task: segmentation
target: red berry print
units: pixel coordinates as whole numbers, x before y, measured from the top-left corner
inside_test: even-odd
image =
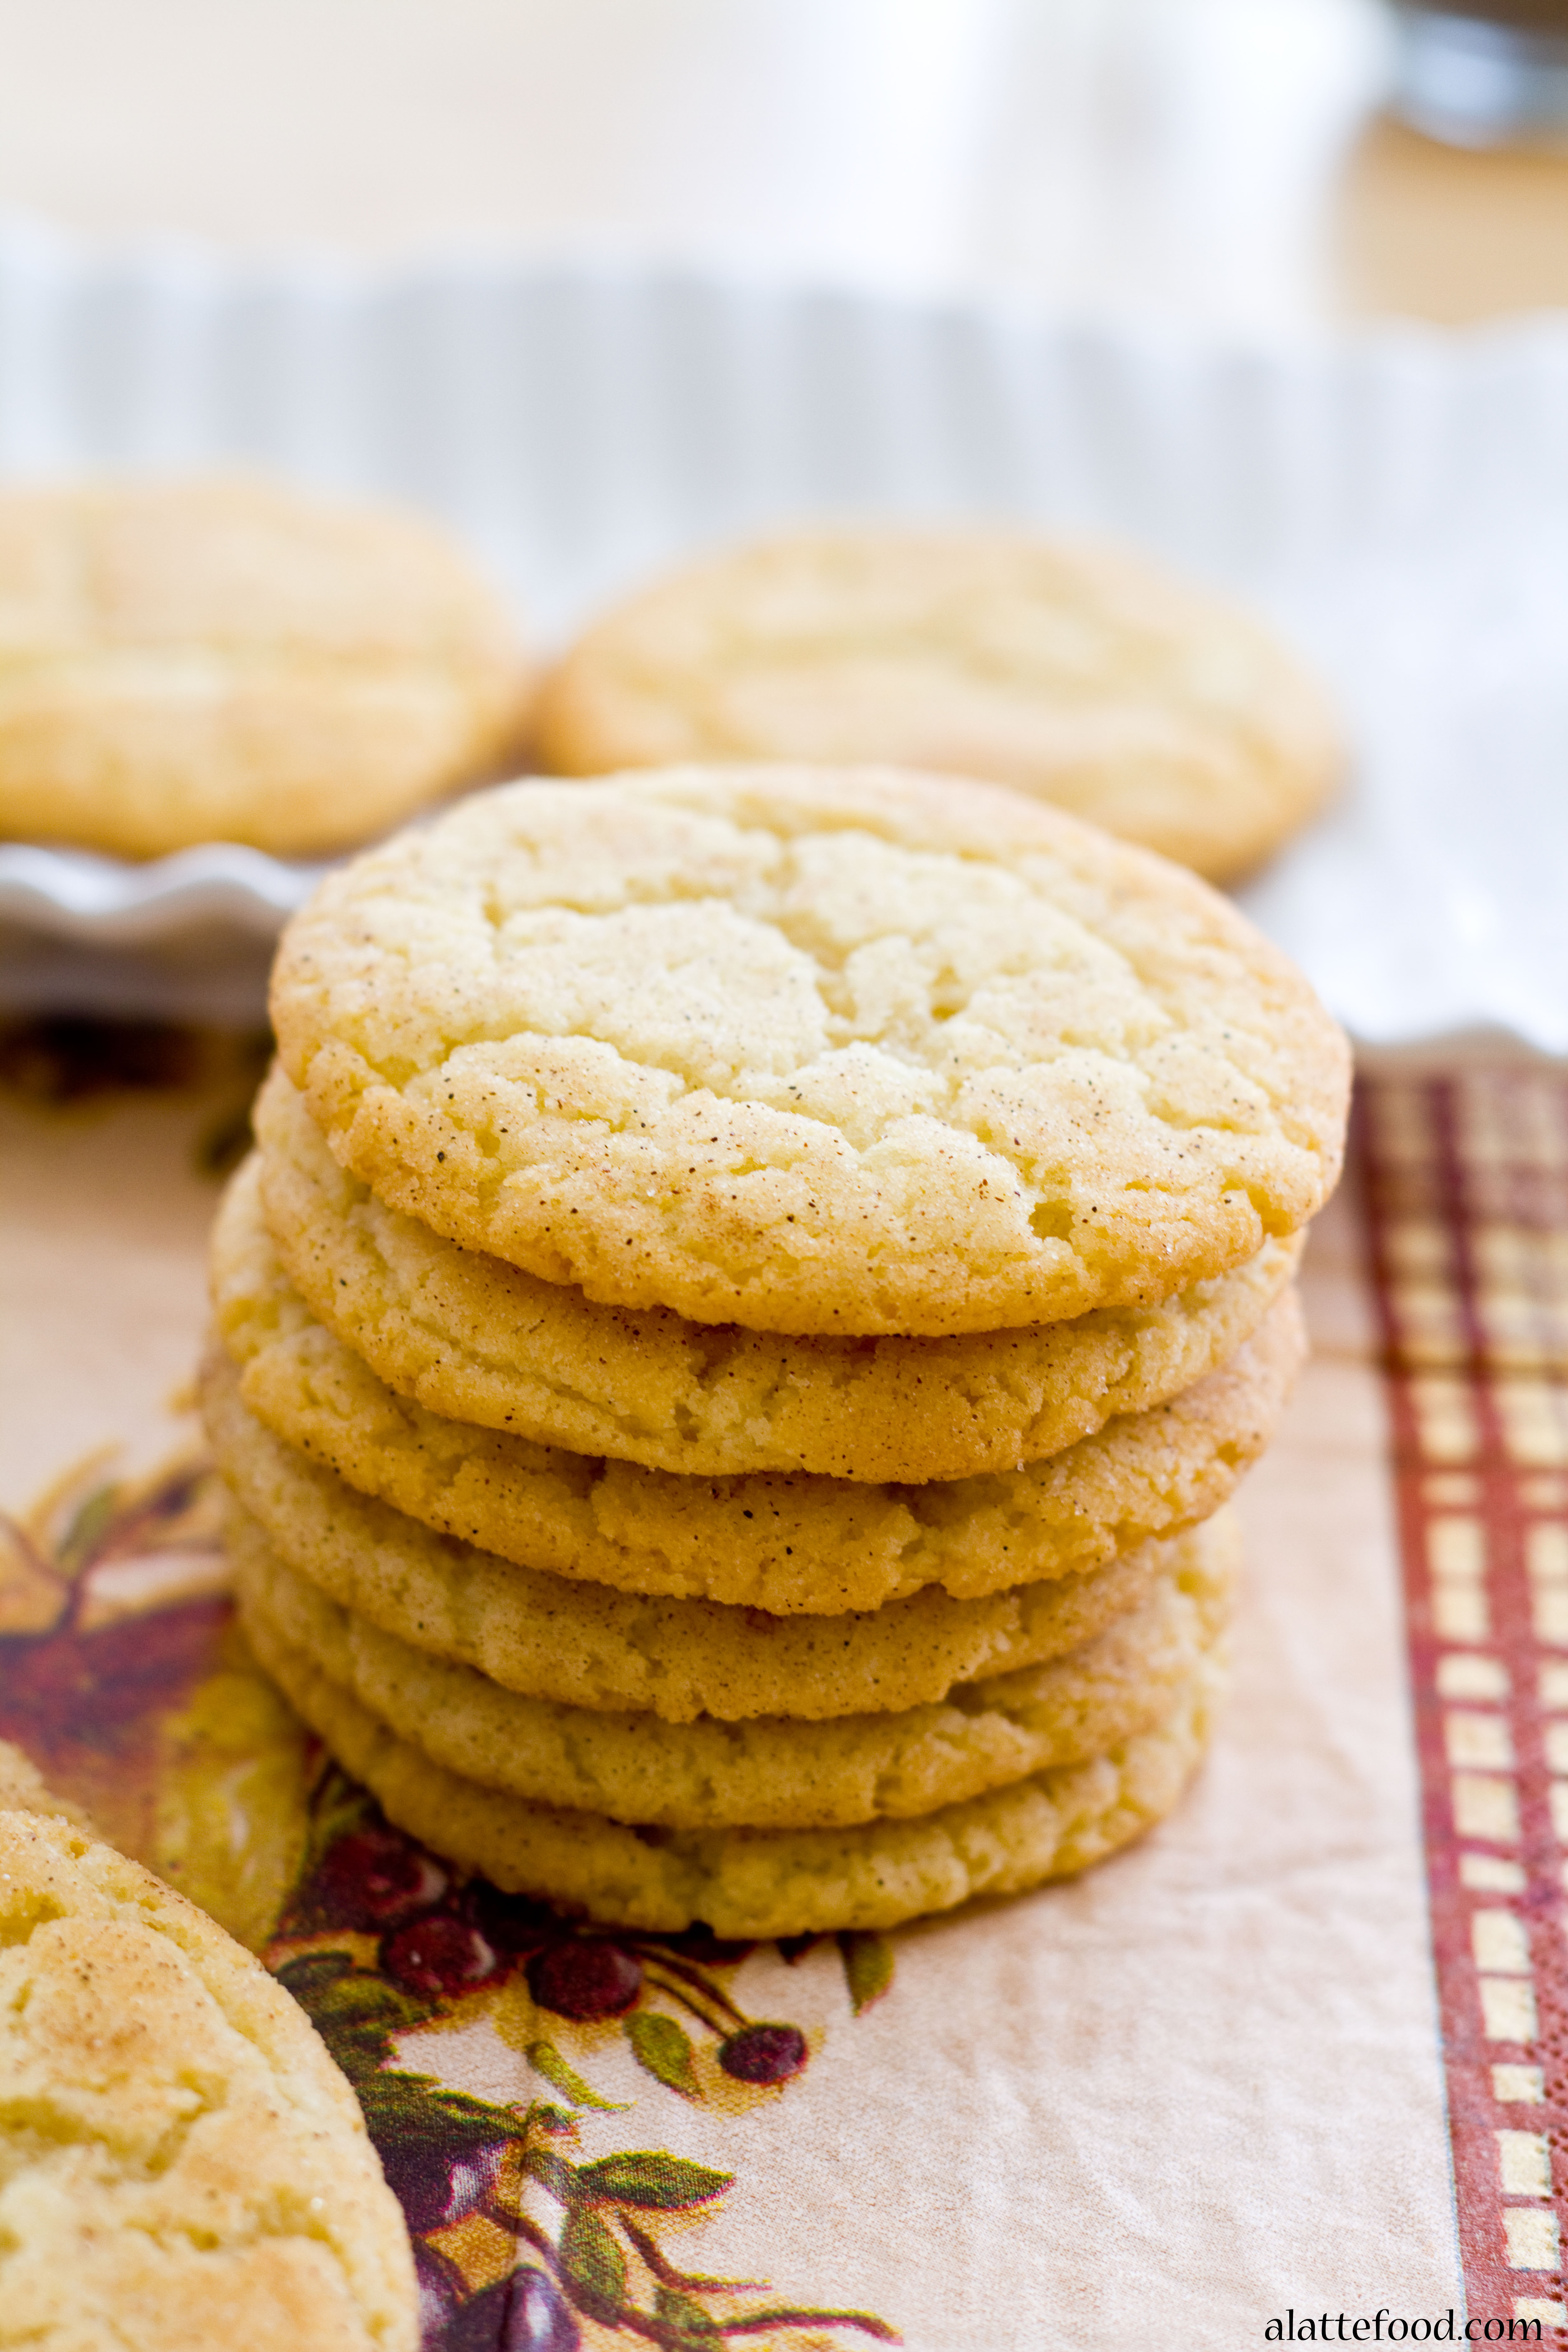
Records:
[[[447,1887],[447,1875],[433,1857],[388,1827],[372,1825],[339,1838],[320,1864],[314,1891],[343,1924],[363,1924],[370,1927],[391,1927],[438,1901]]]
[[[726,2038],[720,2045],[717,2053],[721,2068],[734,2079],[756,2084],[773,2084],[788,2080],[805,2069],[808,2053],[805,2036],[797,2028],[785,2024],[759,2023],[745,2027]]]
[[[619,2015],[632,2007],[642,1987],[642,1966],[637,1958],[607,1940],[573,1938],[537,1952],[526,1962],[526,1977],[531,1997],[541,2008],[582,2022]]]
[[[428,1996],[451,1995],[471,1990],[495,1980],[505,1969],[489,1941],[469,1923],[445,1912],[435,1912],[407,1924],[383,1940],[379,1962],[387,1975],[408,1990]]]

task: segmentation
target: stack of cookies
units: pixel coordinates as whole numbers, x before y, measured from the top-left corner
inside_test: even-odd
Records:
[[[608,1922],[752,1937],[879,1926],[1083,1868],[1170,1809],[1205,1743],[1237,1560],[1225,1502],[1270,1433],[1303,1349],[1292,1279],[1303,1226],[1335,1181],[1349,1077],[1343,1041],[1297,971],[1196,877],[1016,794],[899,771],[693,768],[487,793],[334,875],[285,935],[273,985],[280,1058],[258,1107],[258,1152],[234,1181],[214,1238],[215,1346],[203,1384],[211,1438],[233,1491],[241,1610],[255,1651],[335,1755],[412,1833],[498,1884]]]

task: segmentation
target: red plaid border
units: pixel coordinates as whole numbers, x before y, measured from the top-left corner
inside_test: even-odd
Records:
[[[1472,2317],[1537,2318],[1567,2339],[1563,2242],[1568,2194],[1568,1948],[1563,1945],[1568,1859],[1568,1077],[1546,1066],[1512,1065],[1433,1077],[1376,1076],[1362,1084],[1358,1126],[1377,1302],[1384,1338],[1436,1967],[1441,2011],[1460,2242]]]

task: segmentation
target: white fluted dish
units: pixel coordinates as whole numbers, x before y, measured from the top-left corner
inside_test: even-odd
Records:
[[[559,637],[602,601],[692,549],[802,516],[993,517],[1131,540],[1260,608],[1327,675],[1349,715],[1358,767],[1346,800],[1243,895],[1362,1039],[1399,1043],[1489,1025],[1568,1051],[1568,929],[1560,918],[1568,828],[1568,322],[1543,319],[1456,337],[1405,327],[1268,352],[1114,326],[1079,327],[998,306],[730,284],[689,273],[461,261],[391,272],[218,264],[184,251],[102,255],[28,227],[0,233],[0,477],[255,465],[325,490],[412,500],[456,528],[545,635]],[[216,844],[142,867],[17,845],[0,849],[0,1004],[91,1003],[163,1012],[259,1009],[266,946],[316,871]]]

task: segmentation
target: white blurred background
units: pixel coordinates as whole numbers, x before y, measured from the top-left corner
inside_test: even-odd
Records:
[[[1369,310],[1460,318],[1568,300],[1568,165],[1554,156],[1458,156],[1375,119],[1389,71],[1390,22],[1377,0],[0,0],[0,210],[110,237],[161,233],[252,251],[324,244],[360,257],[474,246],[512,253],[676,257],[783,276],[900,289],[998,288],[1080,312],[1161,314],[1268,334]]]
[[[549,645],[605,598],[694,547],[800,513],[982,513],[1125,537],[1272,614],[1337,690],[1358,753],[1353,791],[1255,886],[1249,902],[1363,1040],[1398,1042],[1490,1026],[1568,1052],[1568,321],[1493,325],[1479,337],[1331,331],[1368,320],[1495,321],[1568,305],[1568,147],[1469,152],[1421,136],[1390,113],[1398,18],[1379,0],[0,0],[0,473],[245,462],[323,487],[412,499],[465,532]],[[83,992],[81,950],[164,940],[186,887],[255,934],[241,987],[258,1001],[265,941],[303,877],[208,845],[199,878],[93,871],[11,844],[0,908],[47,935],[41,961],[6,967],[0,991]],[[98,961],[95,1003],[130,1003],[131,968]],[[151,1011],[191,990],[159,969]],[[363,263],[430,261],[384,279]]]

